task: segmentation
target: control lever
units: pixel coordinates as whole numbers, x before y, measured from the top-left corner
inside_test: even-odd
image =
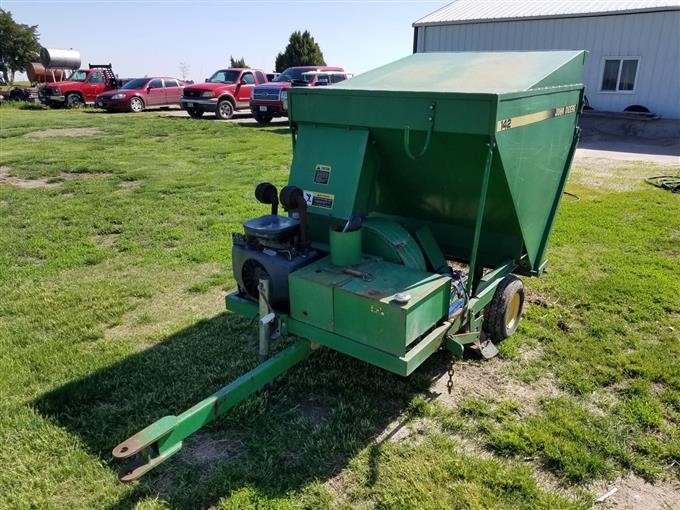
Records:
[[[365,213],[363,211],[359,211],[350,216],[350,217],[347,221],[342,231],[343,233],[352,231],[357,230],[360,228],[365,217]]]

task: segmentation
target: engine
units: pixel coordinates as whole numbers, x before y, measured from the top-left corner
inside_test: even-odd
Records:
[[[269,299],[271,306],[288,307],[288,274],[318,259],[321,255],[311,248],[306,238],[306,203],[299,188],[287,185],[281,192],[280,201],[290,216],[278,215],[279,198],[276,189],[271,183],[262,183],[256,187],[255,196],[262,203],[271,204],[271,213],[246,221],[243,225],[244,233],[233,233],[232,262],[234,276],[238,284],[239,292],[246,298],[257,301],[259,280],[266,278],[270,280],[269,287]]]

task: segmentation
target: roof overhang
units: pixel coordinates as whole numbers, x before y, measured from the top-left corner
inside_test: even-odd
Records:
[[[455,25],[460,25],[517,21],[556,19],[573,18],[585,18],[650,13],[657,12],[680,11],[680,6],[658,6],[660,7],[639,8],[613,11],[591,12],[575,13],[555,14],[532,16],[522,16],[491,18],[483,18],[458,20],[422,21],[421,20],[428,18],[432,13],[411,24],[414,28],[432,26]]]

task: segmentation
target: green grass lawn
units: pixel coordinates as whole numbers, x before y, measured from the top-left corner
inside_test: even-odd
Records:
[[[257,364],[257,330],[246,321],[224,312],[223,296],[234,284],[230,270],[230,233],[240,231],[242,221],[267,209],[252,198],[255,184],[265,180],[284,186],[290,161],[290,135],[284,126],[260,128],[204,120],[162,117],[155,113],[112,115],[89,111],[33,111],[3,104],[0,115],[0,508],[311,508],[589,508],[603,480],[642,478],[660,487],[677,487],[680,469],[680,197],[643,184],[642,177],[669,171],[651,165],[597,162],[576,165],[568,189],[582,200],[563,200],[549,251],[550,271],[540,279],[525,279],[531,299],[519,331],[501,346],[501,357],[484,363],[473,359],[457,363],[455,395],[440,394],[449,357],[439,352],[407,380],[327,350],[319,350],[263,393],[251,398],[187,441],[181,453],[134,484],[121,485],[110,451],[120,441],[166,414],[177,414]],[[610,181],[593,186],[593,176],[606,166]],[[71,129],[69,137],[48,130]]]

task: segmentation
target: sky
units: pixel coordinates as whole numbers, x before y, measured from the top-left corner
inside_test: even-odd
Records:
[[[189,67],[188,78],[201,82],[216,70],[228,66],[230,56],[244,57],[249,66],[273,72],[275,56],[284,49],[291,33],[296,30],[309,30],[322,49],[327,64],[341,66],[348,72],[358,74],[412,53],[413,35],[412,22],[450,2],[430,0],[408,1],[380,0],[255,0],[251,1],[207,0],[0,0],[0,7],[10,11],[17,22],[38,26],[41,45],[50,48],[72,48],[80,51],[84,68],[89,63],[112,63],[115,72],[122,78],[159,75],[180,77],[179,64],[184,61]]]

